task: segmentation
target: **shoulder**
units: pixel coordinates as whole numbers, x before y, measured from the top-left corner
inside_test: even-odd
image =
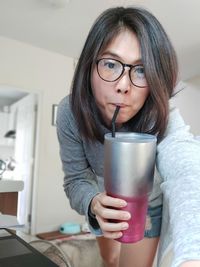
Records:
[[[171,103],[170,104],[170,108],[168,122],[167,127],[165,132],[165,136],[172,135],[176,133],[177,132],[179,132],[180,135],[181,131],[183,133],[188,133],[190,129],[190,126],[186,124],[181,114],[180,113],[179,109],[176,107]]]
[[[186,124],[185,123],[181,114],[180,113],[179,109],[177,107],[170,103],[169,106],[170,106],[169,113],[169,121],[168,125],[172,124],[176,124],[178,123],[180,125]]]
[[[172,151],[172,146],[175,151],[181,144],[181,146],[186,143],[188,144],[194,141],[194,137],[190,130],[190,126],[186,124],[184,120],[179,111],[179,109],[174,106],[170,105],[170,109],[167,127],[165,131],[164,135],[162,139],[159,143],[157,148],[159,152],[163,152],[168,151],[169,146],[170,147]]]
[[[57,124],[57,128],[63,129],[70,128],[68,127],[76,128],[76,124],[74,116],[71,108],[70,101],[70,94],[62,99],[58,105],[57,115],[57,119],[56,124]]]
[[[69,112],[71,108],[70,107],[70,95],[69,95],[67,96],[66,96],[59,102],[58,107],[58,111],[57,115],[60,116],[58,115],[62,115]]]

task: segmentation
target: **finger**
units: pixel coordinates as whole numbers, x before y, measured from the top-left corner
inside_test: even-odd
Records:
[[[121,232],[103,232],[103,236],[110,239],[118,239],[118,238],[122,237],[123,233]]]
[[[102,195],[98,197],[100,197],[100,201],[102,205],[107,206],[118,208],[126,207],[127,206],[127,202],[124,200],[119,198],[115,198],[107,195],[105,194],[100,194]]]
[[[124,220],[128,220],[131,218],[131,214],[128,211],[120,210],[113,209],[102,207],[98,209],[96,214],[105,219],[109,219]]]
[[[105,232],[118,232],[128,229],[129,225],[127,222],[114,222],[106,220],[105,220],[101,217],[97,215],[96,218],[102,231]]]

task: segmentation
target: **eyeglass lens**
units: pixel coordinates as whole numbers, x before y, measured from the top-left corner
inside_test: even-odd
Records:
[[[101,78],[106,81],[111,82],[115,81],[120,78],[121,75],[123,74],[125,67],[123,63],[117,60],[107,58],[103,58],[97,61],[97,67],[98,73]],[[129,74],[131,81],[134,85],[139,87],[143,87],[147,86],[147,84],[144,72],[144,67],[141,65],[137,65],[133,66],[130,66]]]

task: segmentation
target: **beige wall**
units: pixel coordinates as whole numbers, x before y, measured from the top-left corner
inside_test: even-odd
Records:
[[[19,42],[1,37],[0,38],[0,84],[7,85],[11,87],[16,87],[26,91],[37,92],[41,95],[41,106],[39,120],[39,140],[38,144],[37,175],[35,179],[35,185],[33,209],[33,224],[36,224],[32,231],[37,233],[55,230],[62,223],[69,221],[73,221],[82,222],[83,218],[70,209],[68,201],[65,196],[62,186],[63,182],[63,175],[60,162],[58,144],[56,134],[56,128],[51,125],[52,104],[56,104],[68,93],[73,73],[73,59]]]

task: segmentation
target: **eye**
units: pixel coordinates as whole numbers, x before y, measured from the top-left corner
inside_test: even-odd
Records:
[[[115,66],[115,64],[110,62],[108,62],[104,65],[111,69],[113,69]]]
[[[104,67],[110,69],[115,69],[117,67],[117,63],[115,61],[111,60],[104,60]]]
[[[137,76],[139,78],[145,78],[145,75],[144,68],[141,64],[140,66],[135,66],[134,68],[134,72]]]

